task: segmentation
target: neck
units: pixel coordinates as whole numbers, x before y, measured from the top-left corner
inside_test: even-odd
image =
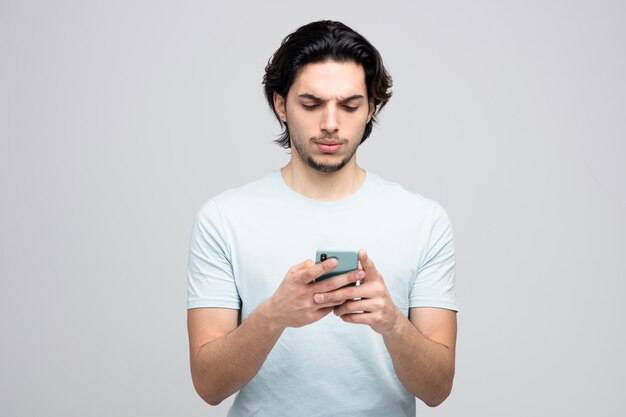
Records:
[[[365,171],[356,164],[355,157],[353,160],[338,171],[331,173],[326,173],[320,172],[306,165],[294,163],[293,159],[284,167],[280,170],[284,180],[289,187],[300,194],[313,199],[329,201],[342,199],[358,191],[365,179]]]

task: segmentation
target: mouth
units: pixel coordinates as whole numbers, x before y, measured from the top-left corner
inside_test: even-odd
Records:
[[[333,153],[339,150],[342,144],[337,142],[325,141],[317,141],[319,142],[315,142],[318,147],[322,152],[329,153]]]

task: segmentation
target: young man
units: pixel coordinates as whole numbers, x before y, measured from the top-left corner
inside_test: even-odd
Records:
[[[258,181],[215,196],[204,205],[196,218],[190,243],[188,317],[192,379],[198,394],[213,406],[239,390],[228,416],[415,416],[415,397],[434,407],[450,394],[454,372],[456,334],[455,257],[449,218],[438,204],[362,169],[356,163],[356,148],[370,135],[375,116],[390,97],[391,80],[376,49],[365,38],[339,22],[323,21],[305,25],[287,37],[267,65],[264,80],[266,96],[285,132],[278,142],[292,149],[290,163]],[[358,270],[315,282],[315,278],[337,266],[333,258],[317,264],[310,259],[318,248],[360,249]],[[345,286],[360,280],[361,286]]]

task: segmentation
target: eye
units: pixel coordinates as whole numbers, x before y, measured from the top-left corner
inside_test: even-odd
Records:
[[[343,105],[343,107],[346,111],[353,112],[357,110],[358,108],[358,106],[355,106]]]
[[[307,110],[312,110],[320,106],[317,104],[304,104],[303,102],[302,106]]]

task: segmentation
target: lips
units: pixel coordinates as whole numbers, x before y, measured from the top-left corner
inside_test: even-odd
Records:
[[[342,143],[334,141],[322,140],[321,141],[317,141],[315,142],[319,149],[323,152],[330,153],[335,152],[339,150],[342,144]]]
[[[316,142],[317,146],[324,152],[330,153],[335,152],[341,147],[341,143],[331,142]]]

